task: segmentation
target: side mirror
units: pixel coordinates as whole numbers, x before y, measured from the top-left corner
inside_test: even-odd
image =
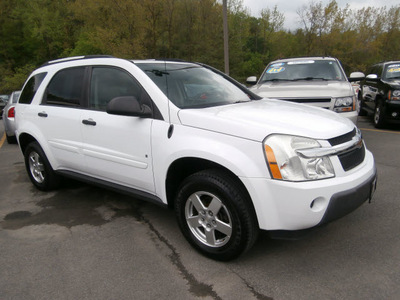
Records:
[[[246,79],[246,83],[254,85],[257,83],[257,77],[255,76],[251,76]]]
[[[350,74],[349,81],[353,82],[351,81],[359,81],[364,79],[365,78],[365,74],[361,72],[353,72]]]
[[[377,81],[379,78],[377,74],[370,74],[366,76],[366,79],[369,80],[373,81]]]
[[[150,107],[144,104],[140,105],[139,101],[135,97],[131,96],[125,96],[123,97],[117,97],[112,99],[107,105],[106,112],[110,114],[128,116],[135,116],[145,118],[152,116],[152,111]]]

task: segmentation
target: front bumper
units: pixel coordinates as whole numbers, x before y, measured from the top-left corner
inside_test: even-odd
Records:
[[[279,180],[274,180],[257,178],[242,178],[249,192],[255,208],[260,229],[270,231],[275,230],[295,231],[315,227],[339,218],[349,213],[358,207],[370,198],[376,183],[376,168],[372,154],[367,149],[365,158],[362,164],[347,172],[337,172],[337,177],[323,180],[302,182],[290,182]]]
[[[358,115],[357,111],[350,111],[352,112],[347,112],[337,113],[341,116],[347,118],[353,122],[355,124],[357,124]]]
[[[367,200],[371,201],[377,185],[377,175],[376,168],[374,174],[366,181],[352,189],[334,194],[331,198],[328,206],[323,217],[318,225],[318,226],[332,221],[340,218],[348,214],[353,211],[360,206]]]
[[[385,113],[385,120],[389,122],[397,123],[400,122],[400,101],[388,101],[386,102]]]

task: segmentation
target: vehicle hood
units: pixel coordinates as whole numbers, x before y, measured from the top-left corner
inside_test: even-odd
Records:
[[[261,97],[278,98],[305,98],[328,97],[343,97],[353,95],[353,91],[351,85],[348,81],[307,81],[296,81],[292,82],[288,81],[276,82],[267,82],[262,84],[258,84],[249,89]]]
[[[400,89],[400,79],[393,79],[395,80],[390,80],[386,81],[388,85],[389,84],[393,89]]]
[[[338,136],[349,132],[354,128],[354,124],[349,120],[331,111],[319,108],[299,104],[270,99],[262,99],[248,102],[216,107],[199,109],[185,109],[178,112],[179,119],[183,125],[221,133],[253,140],[261,142],[267,136],[273,133],[289,134],[309,137],[317,139],[326,139]]]

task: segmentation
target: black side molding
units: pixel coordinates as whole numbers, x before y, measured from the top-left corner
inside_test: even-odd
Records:
[[[99,179],[77,173],[70,171],[60,170],[55,172],[62,176],[74,179],[83,182],[100,187],[104,188],[130,196],[140,200],[148,202],[167,208],[169,206],[163,202],[160,198],[152,194],[124,186],[109,182]]]

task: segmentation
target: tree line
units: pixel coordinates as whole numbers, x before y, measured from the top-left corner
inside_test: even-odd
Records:
[[[9,0],[0,0],[0,93],[7,93],[20,88],[31,71],[46,61],[63,57],[80,55],[105,54],[123,58],[141,59],[150,58],[172,58],[202,62],[224,70],[222,11],[222,1],[211,0]],[[365,71],[366,66],[379,61],[400,59],[400,6],[375,8],[367,7],[356,10],[347,7],[342,8],[333,0],[324,6],[321,2],[312,2],[297,9],[299,24],[298,30],[284,30],[285,15],[276,7],[263,9],[259,17],[252,16],[241,0],[228,0],[229,51],[230,55],[230,75],[242,82],[250,75],[259,75],[269,61],[279,58],[298,56],[332,56],[340,59],[347,73],[354,71]]]

